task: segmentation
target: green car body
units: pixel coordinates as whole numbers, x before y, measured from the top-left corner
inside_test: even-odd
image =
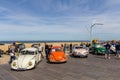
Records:
[[[106,52],[106,51],[105,47],[99,44],[92,44],[91,48],[91,52],[94,54],[105,54]]]

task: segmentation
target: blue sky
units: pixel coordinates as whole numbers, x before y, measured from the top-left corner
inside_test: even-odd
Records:
[[[120,0],[0,0],[0,40],[26,40],[90,40],[89,31],[91,25],[95,23],[101,23],[105,25],[95,25],[93,28],[93,38],[97,38],[101,40],[111,40],[113,39],[120,40],[120,36],[119,38],[120,32]]]

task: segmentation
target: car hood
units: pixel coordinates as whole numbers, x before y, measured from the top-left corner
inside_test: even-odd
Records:
[[[105,50],[105,48],[103,47],[99,47],[101,48],[97,48],[95,49],[101,50]]]
[[[64,52],[53,52],[51,55],[53,56],[55,60],[62,60],[65,56]]]
[[[27,68],[28,64],[31,60],[35,60],[35,55],[20,55],[17,60],[17,64],[18,68]]]

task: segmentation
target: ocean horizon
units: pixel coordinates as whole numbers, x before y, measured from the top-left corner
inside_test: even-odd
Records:
[[[9,44],[15,42],[28,43],[41,43],[54,42],[91,42],[88,40],[12,40],[8,41],[0,41],[0,44]]]

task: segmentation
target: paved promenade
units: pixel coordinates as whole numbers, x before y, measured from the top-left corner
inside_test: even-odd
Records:
[[[75,58],[69,57],[69,59],[67,63],[59,64],[52,64],[46,63],[46,60],[44,59],[39,63],[35,69],[26,71],[11,71],[10,68],[9,64],[0,65],[0,80],[120,80],[120,60],[114,58],[114,55],[110,60],[106,60],[105,61],[104,56],[96,55],[92,55],[90,54],[88,58]]]
[[[9,62],[10,56],[8,55],[2,55],[2,57],[0,57],[0,65],[3,64],[5,64]]]

